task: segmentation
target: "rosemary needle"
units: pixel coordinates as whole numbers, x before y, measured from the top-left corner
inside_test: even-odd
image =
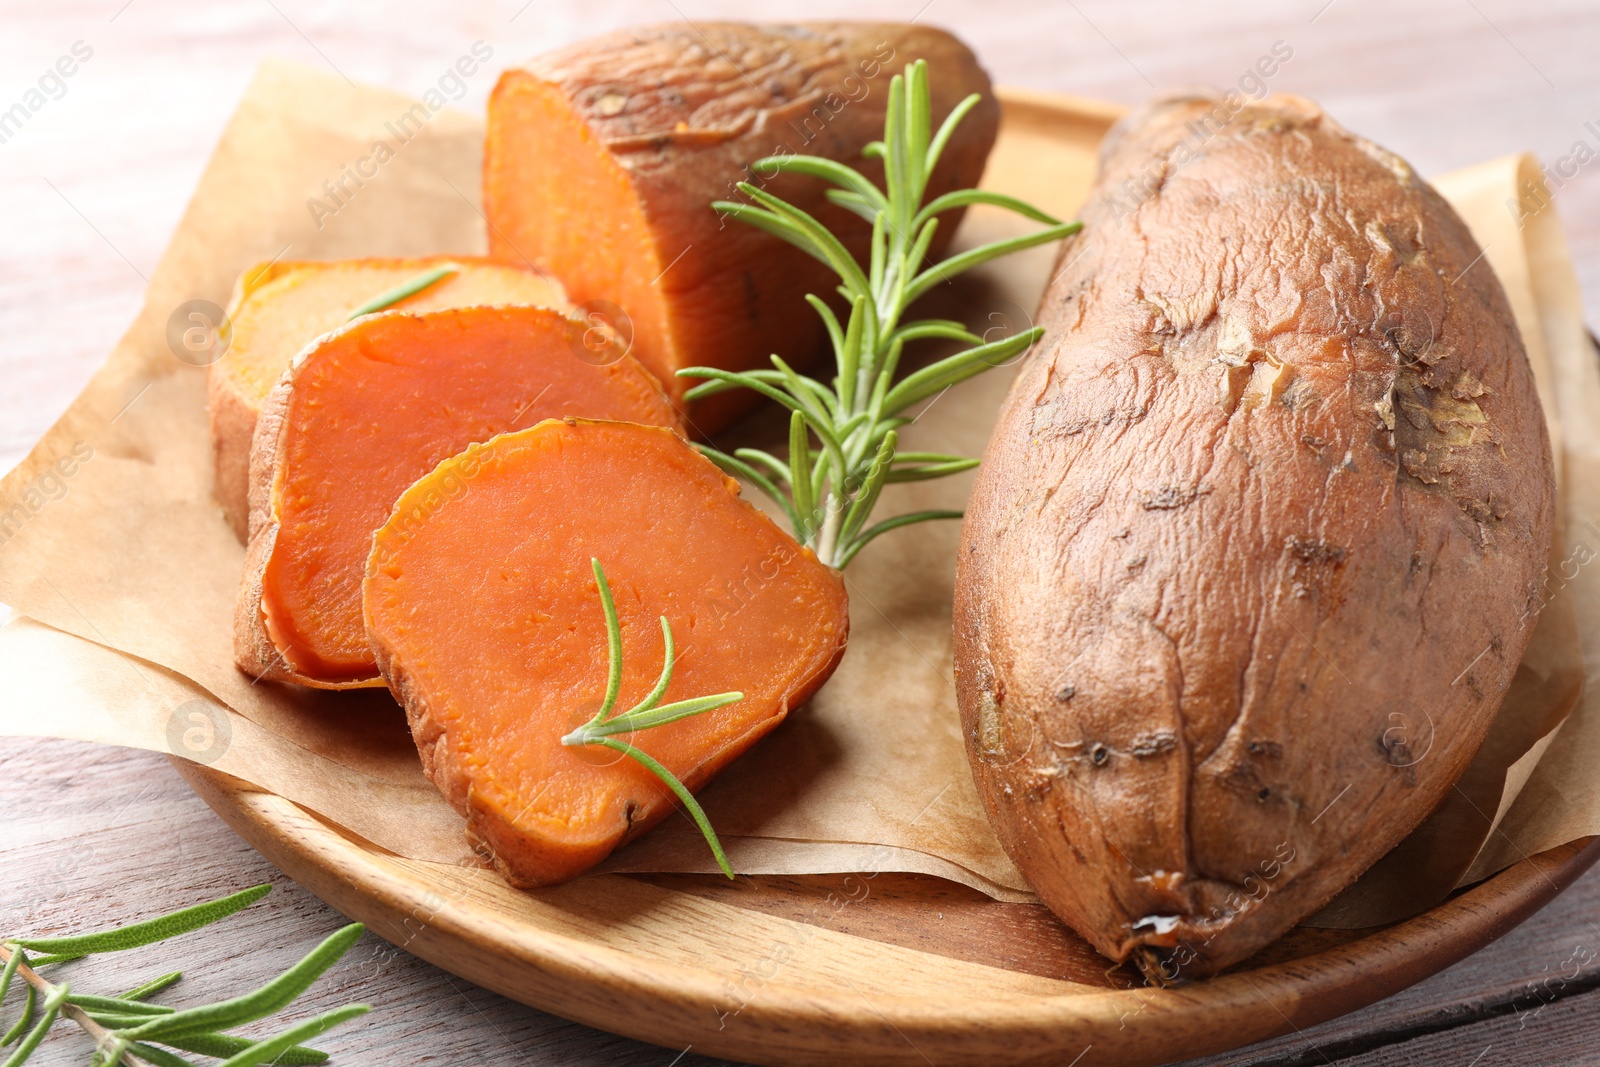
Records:
[[[9,1046],[30,1028],[36,1007],[37,999],[37,990],[30,984],[26,989],[23,1010],[17,1021],[0,1039],[0,1048]],[[15,958],[20,959],[20,952]]]
[[[345,952],[364,931],[364,927],[358,923],[348,925],[326,939],[306,957],[268,984],[249,994],[229,1000],[157,1016],[127,1031],[124,1035],[132,1039],[160,1039],[231,1028],[266,1017],[286,1007]]]
[[[459,273],[461,269],[458,265],[451,263],[442,265],[420,274],[401,284],[374,297],[351,312],[348,319],[351,320],[386,309],[424,290],[449,276]]]
[[[43,1010],[43,1014],[37,1025],[24,1036],[17,1048],[5,1061],[4,1067],[19,1067],[28,1060],[54,1022],[62,1004],[70,993],[69,986],[64,983],[53,989],[46,999]]]
[[[263,884],[216,900],[160,916],[154,919],[98,933],[71,937],[47,938],[14,938],[9,942],[30,950],[62,956],[123,950],[146,945],[205,926],[254,903],[270,892],[270,886]]]
[[[126,1001],[137,1001],[154,994],[174,984],[182,978],[182,972],[174,971],[147,982],[124,994],[118,999]]]
[[[366,1005],[351,1005],[322,1014],[301,1023],[273,1037],[254,1043],[225,1060],[219,1067],[253,1067],[258,1064],[283,1062],[280,1057],[287,1051],[297,1047],[299,1041],[311,1039],[344,1022],[364,1014],[371,1009]]]

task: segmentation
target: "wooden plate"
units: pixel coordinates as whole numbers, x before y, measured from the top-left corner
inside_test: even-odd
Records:
[[[544,1010],[644,1040],[762,1064],[1151,1064],[1226,1050],[1311,1025],[1380,999],[1466,956],[1529,916],[1600,858],[1600,841],[1580,842],[1531,858],[1412,920],[1379,931],[1298,930],[1228,975],[1176,989],[1148,989],[1108,964],[1039,905],[998,903],[960,886],[929,877],[890,874],[793,877],[603,876],[536,893],[513,891],[489,871],[406,860],[352,837],[284,799],[195,764],[173,760],[199,795],[262,854],[327,902],[399,946],[475,983]],[[1095,147],[1118,110],[1095,102],[1012,92],[1003,94],[1004,126],[985,183],[1069,215],[1087,192]]]
[[[1458,961],[1523,921],[1600,859],[1600,837],[1564,846],[1526,860],[1413,920],[1375,931],[1297,930],[1230,974],[1175,989],[1140,988],[1037,905],[999,903],[943,880],[903,874],[741,878],[733,885],[712,876],[600,876],[548,890],[519,893],[488,871],[409,861],[372,848],[283,799],[176,757],[172,763],[202,798],[257,850],[325,901],[400,947],[470,981],[532,1006],[642,1040],[760,1064],[1022,1065],[1075,1063],[1079,1067],[1160,1063],[1234,1048],[1312,1025],[1386,997]]]

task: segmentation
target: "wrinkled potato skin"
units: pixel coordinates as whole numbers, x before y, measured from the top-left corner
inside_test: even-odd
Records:
[[[1047,904],[1107,956],[1139,964],[1154,980],[1202,976],[1248,957],[1328,901],[1412,830],[1438,804],[1478,749],[1532,632],[1553,522],[1552,459],[1532,374],[1504,292],[1459,217],[1404,161],[1340,128],[1308,100],[1274,95],[1219,125],[1208,99],[1165,100],[1128,119],[1109,137],[1082,234],[1066,244],[1038,315],[1048,332],[1013,384],[988,448],[965,524],[954,613],[959,702],[975,778],[1000,840]]]

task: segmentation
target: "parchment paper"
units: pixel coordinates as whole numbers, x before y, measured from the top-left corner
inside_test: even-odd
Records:
[[[199,760],[291,799],[383,849],[425,861],[472,864],[457,818],[422,776],[400,712],[384,692],[320,693],[251,680],[232,667],[230,620],[243,554],[211,497],[203,370],[177,358],[168,324],[189,300],[223,303],[237,273],[267,259],[481,252],[485,225],[476,203],[482,124],[443,110],[421,132],[400,144],[390,126],[416,102],[283,64],[267,64],[247,92],[154,276],[139,318],[71,409],[0,486],[0,598],[23,615],[0,628],[0,733],[67,737],[148,748]],[[987,826],[966,766],[950,677],[949,609],[957,526],[943,523],[896,532],[871,545],[849,571],[853,640],[843,664],[823,693],[705,791],[702,800],[743,873],[915,871],[954,879],[1001,899],[1032,899]],[[1360,926],[1430,904],[1462,879],[1482,877],[1529,852],[1600,830],[1600,798],[1581,773],[1600,752],[1600,715],[1586,704],[1561,728],[1583,676],[1573,619],[1600,615],[1600,591],[1586,570],[1554,591],[1523,670],[1458,803],[1407,844],[1406,879],[1367,879],[1325,921]],[[1570,264],[1552,209],[1500,234],[1522,163],[1512,158],[1443,181],[1488,245],[1487,263],[1507,282],[1556,428],[1585,426],[1584,413],[1600,411],[1600,382],[1584,341]],[[1002,262],[953,288],[942,314],[1014,328],[1024,325],[1051,268],[1049,248]],[[966,384],[931,406],[906,433],[906,447],[979,454],[1009,377],[1003,370]],[[701,838],[685,820],[669,822],[611,859],[608,871],[711,871]],[[1600,486],[1597,445],[1586,427],[1565,444],[1568,516],[1566,545],[1600,546],[1600,526],[1589,527]],[[1092,170],[1094,145],[1086,140],[1039,155],[1025,191],[1057,190],[1042,206],[1070,216]],[[394,155],[330,216],[307,203],[382,139]],[[971,479],[890,487],[883,512],[962,505]],[[980,209],[964,225],[962,243],[991,239],[1012,224]],[[775,429],[758,421],[739,432],[757,439]],[[1584,644],[1589,670],[1600,669],[1600,649]]]

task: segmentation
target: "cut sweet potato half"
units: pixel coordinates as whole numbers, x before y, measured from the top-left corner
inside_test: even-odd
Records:
[[[860,259],[868,247],[870,224],[823,199],[827,183],[804,176],[758,177],[749,165],[768,155],[812,154],[847,162],[879,181],[882,167],[862,160],[862,149],[882,136],[889,81],[905,64],[922,57],[930,63],[935,125],[971,92],[985,97],[960,126],[929,183],[928,197],[977,184],[996,133],[999,113],[986,75],[966,46],[944,31],[905,24],[835,23],[768,25],[681,22],[614,32],[554,51],[503,75],[490,99],[483,184],[491,254],[509,262],[538,264],[562,279],[574,302],[604,301],[601,316],[626,315],[634,353],[679,403],[688,384],[674,376],[680,367],[708,364],[735,371],[765,364],[774,351],[799,362],[819,344],[822,327],[803,295],[832,293],[836,283],[828,268],[774,236],[718,215],[712,201],[741,198],[736,182],[752,181],[820,219]],[[751,394],[731,391],[700,402],[689,415],[692,428],[707,434],[738,412]],[[961,219],[954,211],[943,218],[932,254],[936,258]]]
[[[232,334],[227,350],[208,370],[208,400],[215,472],[214,493],[232,530],[242,542],[247,539],[249,458],[256,423],[266,398],[296,354],[314,339],[345,324],[353,312],[373,298],[433,269],[453,263],[461,269],[393,306],[412,311],[479,305],[527,305],[567,309],[561,284],[541,273],[476,257],[435,257],[319,261],[286,261],[259,265],[240,276],[227,312]]]
[[[607,635],[591,559],[602,561],[616,604],[624,649],[620,707],[631,705],[650,690],[663,664],[662,616],[670,621],[677,652],[667,702],[732,691],[745,694],[738,703],[631,735],[628,739],[695,791],[799,706],[828,678],[844,651],[848,632],[847,598],[841,578],[740,497],[737,486],[669,429],[568,419],[500,436],[447,461],[406,491],[375,538],[363,590],[367,629],[382,672],[406,710],[427,774],[466,819],[468,836],[514,885],[544,885],[577,875],[664,817],[675,804],[667,786],[639,764],[604,748],[563,746],[561,739],[599,710],[607,685]]]
[[[595,358],[592,331],[554,311],[529,306],[386,313],[365,317],[323,337],[301,354],[271,394],[261,416],[252,461],[250,544],[236,618],[236,661],[251,675],[331,689],[383,685],[365,634],[361,605],[361,581],[373,536],[402,492],[441,461],[477,441],[554,416],[581,414],[673,425],[675,412],[650,374],[618,350]]]

